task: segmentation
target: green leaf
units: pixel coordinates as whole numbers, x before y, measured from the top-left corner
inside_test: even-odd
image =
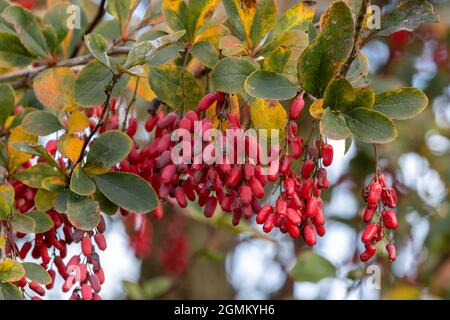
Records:
[[[28,263],[22,263],[23,268],[24,267],[26,275],[26,279],[27,278],[43,285],[51,284],[52,280],[50,276],[46,270],[41,266],[35,263],[31,263],[27,262]]]
[[[193,46],[191,50],[191,54],[201,63],[207,67],[211,69],[214,68],[215,64],[219,61],[218,53],[217,49],[208,41],[201,41],[199,42],[198,42]]]
[[[129,12],[131,8],[131,0],[108,0],[106,9],[116,20],[118,23],[122,32],[124,32],[126,27],[128,27]]]
[[[308,22],[312,21],[314,16],[317,3],[314,1],[301,1],[288,9],[284,14],[277,22],[271,33],[270,37],[274,38],[283,33],[289,30],[294,29],[299,29],[305,31],[307,31]]]
[[[55,210],[59,213],[64,214],[62,213],[67,213],[67,201],[68,197],[72,194],[70,190],[69,189],[65,189],[57,193],[56,199],[55,202]]]
[[[0,67],[21,67],[26,66],[32,63],[33,57],[28,51],[21,43],[19,38],[14,34],[9,33],[5,32],[0,32]]]
[[[92,34],[85,35],[84,39],[87,47],[90,52],[97,60],[103,64],[108,68],[111,69],[111,66],[109,58],[107,54],[108,46],[108,44],[105,38],[101,35],[97,33],[90,33]]]
[[[182,101],[182,95],[181,76],[182,68],[168,65],[160,65],[162,66],[150,68],[149,75],[149,83],[151,88],[158,97],[158,98],[169,106],[174,109],[184,109]],[[203,95],[203,91],[192,74],[188,71],[184,71],[184,76],[185,92],[187,105],[187,109],[195,109]]]
[[[349,81],[344,78],[335,78],[330,82],[325,91],[324,94],[323,104],[324,108],[330,108],[335,111],[345,112],[344,113],[359,107],[371,109],[374,103],[375,97],[374,89],[368,88],[362,88],[354,89]]]
[[[384,114],[392,119],[399,120],[406,120],[414,117],[423,111],[428,106],[428,99],[425,93],[416,88],[405,87],[394,90],[387,91],[376,95],[373,109]]]
[[[195,1],[189,1],[187,10],[188,14],[188,36],[191,40],[198,30],[200,30],[208,21],[212,16],[217,6],[220,2],[220,0],[197,0]]]
[[[0,142],[0,166],[6,168],[8,167],[8,155],[7,148],[3,142]]]
[[[23,119],[21,124],[23,128],[31,133],[41,136],[46,136],[64,128],[57,117],[51,113],[47,111],[32,111],[34,112],[27,113]]]
[[[148,212],[153,210],[157,207],[158,201],[156,194],[152,187],[144,180],[138,176],[132,174],[120,172],[114,172],[105,174],[93,176],[98,189],[106,198],[120,207],[133,212]]]
[[[124,133],[118,130],[114,130],[112,131],[107,131],[95,139],[88,153],[85,168],[89,167],[110,168],[126,158],[132,147],[132,141],[130,137]]]
[[[296,263],[291,271],[291,275],[295,281],[313,282],[317,282],[323,279],[328,278],[336,278],[337,269],[332,263],[322,256],[317,254],[310,250],[305,250],[300,253],[297,257]]]
[[[248,94],[254,97],[263,99],[274,100],[288,100],[296,96],[298,87],[282,75],[271,71],[263,70],[257,70],[250,75],[245,81],[245,89]]]
[[[170,45],[175,43],[182,38],[186,31],[181,30],[168,35],[162,36],[154,40],[148,40],[136,43],[132,46],[125,63],[125,68],[128,69],[137,65],[141,65],[145,63],[150,63],[160,49],[165,48]]]
[[[57,194],[43,189],[38,189],[35,196],[34,202],[37,210],[45,212],[53,208],[54,208]]]
[[[0,126],[3,126],[6,120],[12,113],[14,109],[15,105],[15,95],[14,91],[11,86],[3,84],[0,84]]]
[[[50,25],[46,24],[42,29],[42,32],[46,42],[49,51],[53,53],[58,46],[57,34],[56,33],[55,29]]]
[[[162,48],[161,48],[156,51],[152,58],[151,57],[147,64],[151,67],[156,67],[165,64],[167,64],[176,59],[180,57],[180,53],[184,51],[185,47],[183,43],[180,41]]]
[[[349,137],[345,139],[345,146],[344,155],[346,155],[350,149],[352,144],[353,140],[352,136],[349,136]]]
[[[348,138],[351,134],[351,133],[346,123],[343,115],[339,115],[333,112],[331,108],[326,108],[324,113],[320,121],[320,129],[322,134],[327,137],[334,140],[340,140]]]
[[[168,277],[156,277],[158,278],[153,278],[148,280],[144,282],[143,287],[143,292],[145,296],[145,298],[149,300],[154,299],[162,295],[168,291],[172,285],[172,280]]]
[[[26,234],[35,232],[36,224],[33,218],[30,217],[24,214],[19,213],[15,215],[14,215],[11,221],[11,224],[13,228],[16,232],[20,232]]]
[[[37,163],[37,164],[23,171],[15,173],[15,177],[23,183],[28,186],[37,189],[43,188],[42,183],[45,178],[52,177],[58,177],[64,179],[60,171],[46,163]]]
[[[382,114],[382,113],[364,108],[357,108],[344,115],[347,125],[355,137],[361,141],[367,143],[376,143],[378,144],[391,142],[397,137],[397,130],[392,120]]]
[[[284,47],[280,47],[277,49],[272,51],[272,52],[265,56],[262,67],[264,70],[271,71],[277,73],[282,73],[285,67],[288,62],[292,52],[292,50],[283,46]]]
[[[349,55],[353,47],[354,29],[354,21],[349,7],[343,1],[339,1],[333,3],[322,18],[323,24],[321,32],[317,37],[303,52],[298,62],[298,78],[300,86],[308,92],[317,98],[321,97],[325,89],[330,81],[334,76],[336,72],[345,61]]]
[[[277,4],[275,0],[257,0],[256,11],[253,20],[250,35],[251,40],[254,47],[259,45],[264,38],[271,29],[275,25],[277,17]]]
[[[114,215],[117,211],[119,209],[117,205],[113,203],[100,192],[97,189],[93,195],[93,199],[99,203],[100,208],[101,212],[102,212],[108,215]]]
[[[14,260],[8,259],[7,259],[0,262],[0,281],[9,283],[12,282],[16,282],[23,278],[25,275],[25,271],[22,265],[18,262]]]
[[[34,233],[38,234],[46,232],[53,228],[54,224],[53,220],[51,218],[47,213],[38,211],[31,211],[26,213],[26,215],[34,220],[35,224]]]
[[[96,189],[94,182],[90,179],[78,165],[73,172],[70,182],[70,190],[75,193],[79,195],[86,196],[90,195],[94,193]]]
[[[381,20],[381,29],[373,29],[371,33],[371,37],[376,36],[387,36],[401,30],[413,31],[421,24],[425,23],[438,22],[439,20],[439,16],[435,14],[433,6],[428,1],[418,0],[410,0],[406,1],[401,1],[399,5],[385,16]]]
[[[53,157],[49,154],[47,152],[43,146],[36,144],[23,141],[24,142],[13,142],[12,147],[18,151],[29,154],[38,156],[47,161],[47,163],[54,167],[59,167],[59,165]]]
[[[90,107],[97,106],[106,100],[105,88],[111,81],[113,75],[110,70],[101,63],[97,61],[92,61],[85,66],[77,76],[75,80],[75,99],[81,106]],[[113,96],[118,94],[126,85],[129,79],[129,76],[123,76],[116,85],[112,92]]]
[[[188,30],[188,24],[189,26],[188,17],[187,6],[184,0],[163,0],[162,6],[162,10],[164,18],[164,20],[170,28],[174,31],[184,30]]]
[[[67,199],[67,216],[70,222],[78,229],[86,231],[90,231],[98,225],[100,221],[100,211],[98,203],[90,199],[83,197],[78,196],[72,193],[71,192]]]
[[[0,220],[6,220],[10,214],[14,201],[15,192],[13,187],[11,185],[7,184],[2,184],[4,185],[0,185]]]
[[[18,288],[18,287],[10,283],[4,283],[0,282],[0,300],[23,300],[23,297],[21,292]]]
[[[364,87],[369,86],[370,82],[368,78],[369,68],[369,64],[367,56],[364,53],[360,52],[358,56],[351,64],[348,72],[347,73],[346,78],[349,80],[353,87]]]
[[[66,17],[68,8],[70,4],[67,2],[61,2],[53,5],[46,13],[43,21],[47,24],[52,25],[56,33],[56,40],[57,40],[56,44],[58,45],[64,40],[67,35],[69,30],[67,26],[67,19],[61,17]]]
[[[37,56],[45,57],[49,54],[48,49],[46,44],[45,39],[41,31],[34,15],[30,11],[19,6],[10,6],[3,11],[2,16],[5,20],[13,25],[18,36],[22,43],[28,51]]]
[[[248,58],[227,57],[220,60],[215,66],[211,73],[211,82],[214,89],[220,91],[228,93],[240,93],[244,92],[244,87],[245,81],[250,74],[259,69],[259,66],[253,61]]]

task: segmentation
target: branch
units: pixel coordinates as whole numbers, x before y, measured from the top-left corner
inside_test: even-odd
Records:
[[[3,74],[0,74],[0,82],[11,80],[18,78],[23,78],[11,83],[11,86],[16,89],[26,87],[28,80],[34,78],[38,74],[43,71],[52,67],[72,67],[86,64],[95,58],[90,54],[61,61],[52,66],[46,66],[30,67],[16,71]],[[130,51],[130,47],[121,46],[123,47],[114,47],[107,51],[109,55],[125,54]]]
[[[357,17],[355,29],[355,33],[352,51],[351,51],[350,55],[347,60],[342,66],[338,74],[341,76],[345,76],[349,69],[351,64],[358,55],[361,48],[360,44],[363,31],[363,27],[368,8],[369,4],[369,0],[363,0],[361,6],[360,10]]]
[[[83,36],[80,40],[75,49],[71,55],[71,58],[76,57],[78,53],[82,46],[84,38],[84,35],[91,33],[102,19],[105,13],[106,12],[105,7],[106,0],[101,0],[101,2],[99,5],[96,15],[93,20],[84,33]]]

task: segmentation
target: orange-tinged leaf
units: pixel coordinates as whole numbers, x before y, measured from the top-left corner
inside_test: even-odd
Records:
[[[14,260],[8,259],[5,260],[1,262],[0,263],[0,281],[3,282],[14,282],[18,281],[23,277],[25,276],[25,270],[22,265],[18,262]]]
[[[306,31],[307,24],[314,16],[317,3],[314,1],[302,1],[288,9],[284,14],[278,21],[272,31],[272,36],[277,36],[285,32],[294,28]]]
[[[283,141],[285,137],[285,129],[287,125],[288,119],[287,112],[279,102],[275,100],[271,100],[255,99],[251,106],[250,111],[250,115],[251,119],[252,127],[258,130],[263,129],[269,130],[267,137],[269,140],[271,135],[270,129],[279,130],[279,137],[280,141]]]
[[[214,23],[214,24],[209,25],[203,32],[196,37],[194,43],[196,43],[202,41],[207,41],[211,42],[214,46],[218,47],[219,45],[220,38],[226,35],[229,35],[230,33],[229,29],[227,28],[222,24],[218,23]]]
[[[318,99],[312,103],[309,109],[310,115],[314,118],[319,120],[321,119],[323,114],[325,111],[323,107],[323,99]]]
[[[82,112],[78,111],[74,111],[76,112],[71,113],[67,121],[68,131],[71,135],[71,133],[79,132],[83,130],[89,126],[89,120],[86,115]]]
[[[255,0],[234,0],[235,5],[241,21],[245,34],[247,39],[250,39],[251,30],[253,22],[255,15],[257,5],[257,1]]]
[[[36,135],[30,133],[24,129],[23,130],[22,126],[17,126],[11,130],[11,133],[8,142],[8,152],[10,157],[9,162],[10,160],[10,167],[12,171],[17,168],[22,164],[26,162],[32,158],[32,155],[16,150],[12,145],[16,142],[26,142],[37,143],[38,139]]]
[[[75,135],[65,134],[59,139],[58,144],[58,150],[64,157],[69,158],[72,162],[76,162],[80,154],[83,144],[83,139],[80,137]]]
[[[48,108],[63,111],[70,111],[74,110],[76,106],[74,96],[74,88],[75,74],[70,68],[64,67],[59,68],[53,68],[44,71],[34,78],[33,87],[36,97],[42,104]]]

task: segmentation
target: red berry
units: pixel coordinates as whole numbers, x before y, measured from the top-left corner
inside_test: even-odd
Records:
[[[107,247],[106,238],[105,240],[104,234],[100,233],[99,233],[95,235],[94,238],[95,241],[100,250],[105,251]]]
[[[265,223],[269,215],[273,213],[273,207],[270,205],[266,204],[258,213],[256,218],[256,222],[259,224],[261,224]]]
[[[252,199],[252,193],[251,188],[247,185],[242,185],[239,190],[241,202],[245,206],[250,204]]]
[[[174,191],[175,198],[178,204],[181,208],[186,208],[187,206],[187,202],[185,193],[183,188],[181,187],[177,187]]]
[[[136,118],[132,117],[133,118],[130,118],[128,122],[127,133],[130,137],[132,137],[136,134],[138,126],[138,123]]]
[[[327,167],[331,165],[333,160],[333,148],[331,145],[327,144],[325,144],[322,148],[321,152],[322,160],[323,165]]]
[[[373,239],[377,232],[378,226],[377,228],[377,224],[371,224],[367,225],[361,237],[361,241],[364,243],[368,243],[369,242]]]
[[[216,100],[216,94],[213,92],[206,94],[200,101],[198,105],[198,110],[202,112],[205,111],[211,107]]]
[[[300,225],[301,221],[301,216],[296,209],[288,208],[287,211],[286,216],[289,221],[290,221],[292,225],[296,226]]]
[[[398,220],[396,215],[394,211],[390,210],[387,210],[382,213],[382,215],[383,223],[386,228],[395,230],[398,226]]]
[[[264,232],[268,233],[273,230],[273,229],[275,225],[276,219],[276,215],[274,214],[270,214],[267,218],[264,224],[263,228]]]
[[[253,193],[256,198],[261,199],[263,198],[265,193],[264,190],[264,189],[261,183],[257,178],[253,177],[252,177],[248,183]]]
[[[204,211],[203,212],[206,218],[207,217],[211,217],[214,215],[217,205],[217,198],[213,197],[209,197],[205,205]]]
[[[290,108],[289,116],[291,120],[296,120],[299,116],[303,109],[305,104],[305,102],[302,96],[298,95],[293,101]]]
[[[313,197],[307,201],[305,215],[310,218],[314,218],[318,211],[319,207],[318,199]]]
[[[82,240],[81,244],[83,256],[84,254],[86,257],[90,257],[92,253],[92,245],[91,240],[89,236],[85,235]]]
[[[380,198],[382,191],[382,186],[377,182],[372,182],[369,187],[369,191],[367,199],[367,202],[371,205],[376,205],[378,202]]]
[[[311,160],[306,160],[304,163],[301,171],[301,175],[303,179],[308,179],[311,175],[314,170],[315,166],[315,163]]]
[[[234,188],[241,179],[242,177],[242,170],[240,166],[237,166],[233,168],[230,173],[227,177],[225,181],[225,185],[229,187]]]
[[[83,284],[81,287],[81,292],[82,300],[92,300],[92,289],[90,285],[88,284]]]
[[[364,222],[369,223],[372,219],[374,215],[375,211],[377,207],[372,205],[368,205],[365,209],[363,214],[363,218]]]
[[[388,253],[388,258],[391,262],[396,260],[396,250],[395,246],[391,243],[390,243],[386,245],[386,249]]]
[[[312,246],[314,246],[316,243],[316,234],[314,229],[312,225],[310,224],[306,224],[303,229],[303,236],[305,241],[307,245]]]
[[[33,281],[29,283],[29,288],[38,294],[38,295],[43,296],[45,295],[45,289],[38,283],[34,281]]]

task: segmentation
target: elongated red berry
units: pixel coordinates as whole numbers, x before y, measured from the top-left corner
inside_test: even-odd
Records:
[[[200,101],[198,105],[198,110],[202,112],[205,111],[211,107],[216,101],[216,96],[215,92],[211,92],[207,94],[200,100]]]
[[[287,212],[287,203],[283,198],[282,200],[281,198],[277,200],[276,205],[276,212],[281,216],[285,216]]]
[[[395,208],[397,204],[397,195],[395,189],[391,188],[383,188],[381,196],[382,201],[383,205],[387,206],[390,208]]]
[[[306,224],[303,229],[303,237],[307,245],[312,246],[314,246],[316,243],[316,233],[312,225],[310,224]]]
[[[310,218],[314,218],[319,208],[319,204],[317,198],[311,197],[307,202],[306,208],[305,215]]]
[[[145,124],[145,130],[148,132],[152,132],[159,120],[159,117],[155,115],[156,116],[152,116],[148,117],[148,118]]]
[[[31,242],[25,242],[19,252],[19,255],[22,260],[25,259],[25,258],[27,255],[32,246]]]
[[[295,184],[293,180],[289,178],[286,178],[284,181],[284,185],[285,191],[288,196],[288,197],[292,197],[294,195],[295,189]]]
[[[33,281],[29,283],[29,288],[38,294],[38,295],[43,296],[45,295],[45,289],[38,283],[34,281]]]
[[[250,204],[252,199],[252,193],[251,188],[247,185],[242,185],[239,190],[241,202],[245,206]]]
[[[382,215],[383,223],[386,228],[395,230],[398,226],[398,220],[396,215],[394,211],[390,210],[387,210],[382,213]]]
[[[175,187],[174,194],[175,198],[178,204],[181,208],[186,208],[187,206],[187,201],[185,193],[183,187],[177,187],[176,189]]]
[[[261,199],[263,198],[265,193],[264,190],[264,189],[261,183],[257,178],[253,177],[252,177],[249,182],[248,184],[251,189],[253,193],[256,198]]]
[[[92,253],[92,245],[91,240],[89,236],[85,235],[82,240],[81,245],[83,255],[87,256],[85,257],[90,257]]]
[[[289,145],[292,157],[295,159],[297,159],[301,156],[302,152],[302,142],[300,138],[296,137],[294,137],[289,141]]]
[[[311,198],[312,194],[313,181],[310,179],[305,179],[302,185],[301,192],[301,198],[305,200],[309,200]]]
[[[297,238],[299,237],[301,232],[300,231],[299,227],[297,225],[289,224],[291,223],[286,223],[286,228],[289,234],[292,238]]]
[[[131,137],[132,137],[136,134],[138,126],[138,123],[136,118],[133,117],[129,119],[127,129],[127,134]]]
[[[293,101],[290,108],[289,117],[292,120],[296,120],[299,116],[303,109],[305,104],[305,102],[302,96],[298,95]]]
[[[388,258],[391,262],[396,260],[396,250],[395,246],[391,243],[390,243],[386,245],[386,249],[388,253]]]
[[[168,183],[173,179],[177,172],[175,165],[171,164],[170,164],[163,168],[161,175],[161,178],[162,182],[167,183]]]
[[[273,229],[275,225],[276,219],[276,215],[274,214],[270,214],[267,218],[263,226],[263,228],[264,232],[268,233],[273,230]]]
[[[92,300],[92,289],[90,285],[88,284],[83,284],[81,287],[81,294],[82,300]]]
[[[314,225],[316,226],[320,225],[324,225],[325,223],[325,219],[323,211],[320,207],[318,208],[315,216],[314,217]]]
[[[306,160],[304,163],[301,171],[301,175],[303,179],[308,179],[311,175],[314,170],[315,166],[315,163],[311,160]]]
[[[94,239],[99,249],[102,251],[106,250],[107,246],[106,240],[104,235],[105,234],[99,233],[94,236]]]
[[[256,222],[259,224],[261,224],[265,223],[269,215],[273,213],[273,207],[270,205],[267,204],[263,206],[263,207],[258,213],[256,218]]]
[[[280,172],[284,175],[286,175],[290,169],[292,161],[292,157],[290,156],[285,156],[282,161],[281,164],[280,168]]]
[[[316,230],[318,235],[321,237],[323,237],[324,236],[326,232],[325,225],[315,225]]]
[[[299,215],[298,211],[294,209],[288,207],[286,215],[287,219],[291,222],[292,225],[298,226],[301,222],[301,215]]]
[[[203,212],[206,218],[207,217],[212,217],[214,214],[216,209],[217,203],[217,198],[213,197],[209,197],[205,205],[204,211]]]
[[[322,161],[323,165],[327,167],[331,165],[333,161],[333,148],[331,145],[327,144],[324,144],[321,151],[322,159]]]
[[[371,183],[369,187],[369,192],[367,198],[367,202],[371,205],[376,205],[378,202],[381,196],[382,191],[382,187],[379,183],[374,181],[374,182]]]
[[[365,209],[363,214],[363,218],[364,222],[369,223],[372,219],[374,215],[375,211],[377,207],[373,205],[368,205]]]
[[[365,229],[361,237],[361,241],[364,243],[370,242],[373,239],[377,232],[378,226],[377,228],[377,224],[368,224]]]
[[[157,123],[157,127],[162,130],[163,129],[170,127],[178,118],[177,114],[174,112],[170,112],[162,119]]]
[[[225,181],[225,185],[226,185],[229,187],[234,188],[241,179],[242,177],[242,170],[240,166],[233,167],[230,173],[227,177]]]

